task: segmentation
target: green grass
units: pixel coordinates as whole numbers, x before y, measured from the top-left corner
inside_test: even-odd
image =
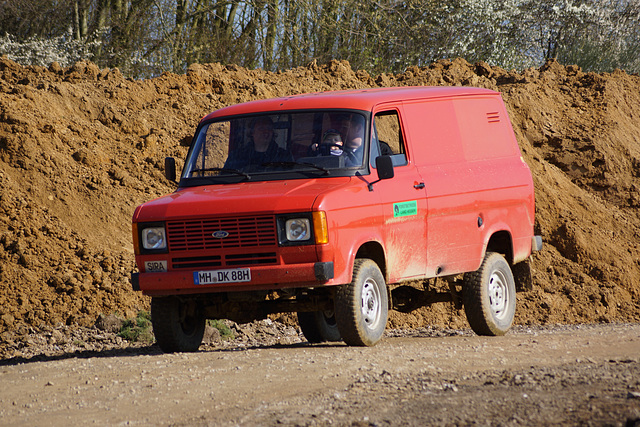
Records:
[[[129,341],[136,342],[151,343],[156,342],[152,331],[151,316],[149,312],[143,310],[140,311],[135,319],[126,319],[118,334],[121,337]]]
[[[151,316],[149,312],[143,310],[137,313],[136,319],[126,319],[117,335],[122,338],[132,342],[152,343],[156,342],[152,330]],[[219,332],[222,340],[231,340],[235,338],[234,332],[221,320],[207,320],[209,326],[216,328]]]
[[[221,320],[215,319],[207,320],[208,324],[213,327],[217,329],[220,333],[222,341],[231,340],[235,338],[233,331]]]

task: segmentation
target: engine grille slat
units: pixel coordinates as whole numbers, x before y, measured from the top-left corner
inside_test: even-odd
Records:
[[[222,256],[211,256],[177,257],[172,259],[172,267],[175,269],[187,269],[218,268],[244,266],[276,264],[278,260],[276,252],[268,252],[266,253],[251,253],[233,254]]]
[[[211,219],[180,221],[169,221],[167,225],[168,241],[170,251],[183,251],[216,249],[261,247],[278,245],[275,216],[261,216],[257,217]],[[228,233],[224,238],[214,237],[215,232],[223,232]]]

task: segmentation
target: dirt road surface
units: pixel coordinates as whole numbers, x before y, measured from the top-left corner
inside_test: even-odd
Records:
[[[412,425],[598,425],[640,426],[640,324],[612,324],[517,328],[503,337],[479,337],[466,330],[435,334],[430,330],[391,330],[380,344],[372,348],[347,347],[343,344],[309,345],[305,343],[286,345],[208,349],[203,346],[198,353],[162,354],[155,346],[98,353],[74,353],[37,360],[5,361],[0,369],[0,417],[3,425],[183,425],[352,425],[361,426]]]

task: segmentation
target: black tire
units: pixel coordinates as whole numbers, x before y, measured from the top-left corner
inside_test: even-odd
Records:
[[[330,311],[318,311],[314,312],[298,312],[297,315],[299,325],[307,341],[311,343],[332,342],[341,341],[341,336],[336,321],[334,313]]]
[[[382,337],[386,326],[388,314],[388,297],[386,284],[383,275],[375,262],[369,259],[355,259],[352,283],[340,286],[336,293],[335,302],[335,315],[340,334],[345,343],[354,346],[374,346]]]
[[[514,319],[516,304],[516,294],[514,277],[508,263],[502,255],[498,253],[488,252],[481,266],[477,271],[465,274],[463,288],[463,303],[468,322],[477,335],[494,336],[504,335],[510,328]]]
[[[167,353],[174,352],[192,352],[197,351],[202,341],[204,333],[206,320],[204,316],[197,306],[195,302],[191,300],[183,301],[175,297],[153,297],[151,303],[151,316],[153,329],[156,340],[162,351]]]

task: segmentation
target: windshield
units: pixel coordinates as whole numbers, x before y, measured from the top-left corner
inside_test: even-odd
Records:
[[[201,126],[194,140],[182,174],[182,179],[217,177],[238,177],[251,180],[253,176],[260,175],[260,179],[278,179],[277,175],[293,172],[305,177],[310,173],[334,176],[352,175],[364,165],[366,119],[364,113],[342,110],[275,113],[277,114],[245,116],[207,123]],[[274,174],[273,178],[263,174]]]

